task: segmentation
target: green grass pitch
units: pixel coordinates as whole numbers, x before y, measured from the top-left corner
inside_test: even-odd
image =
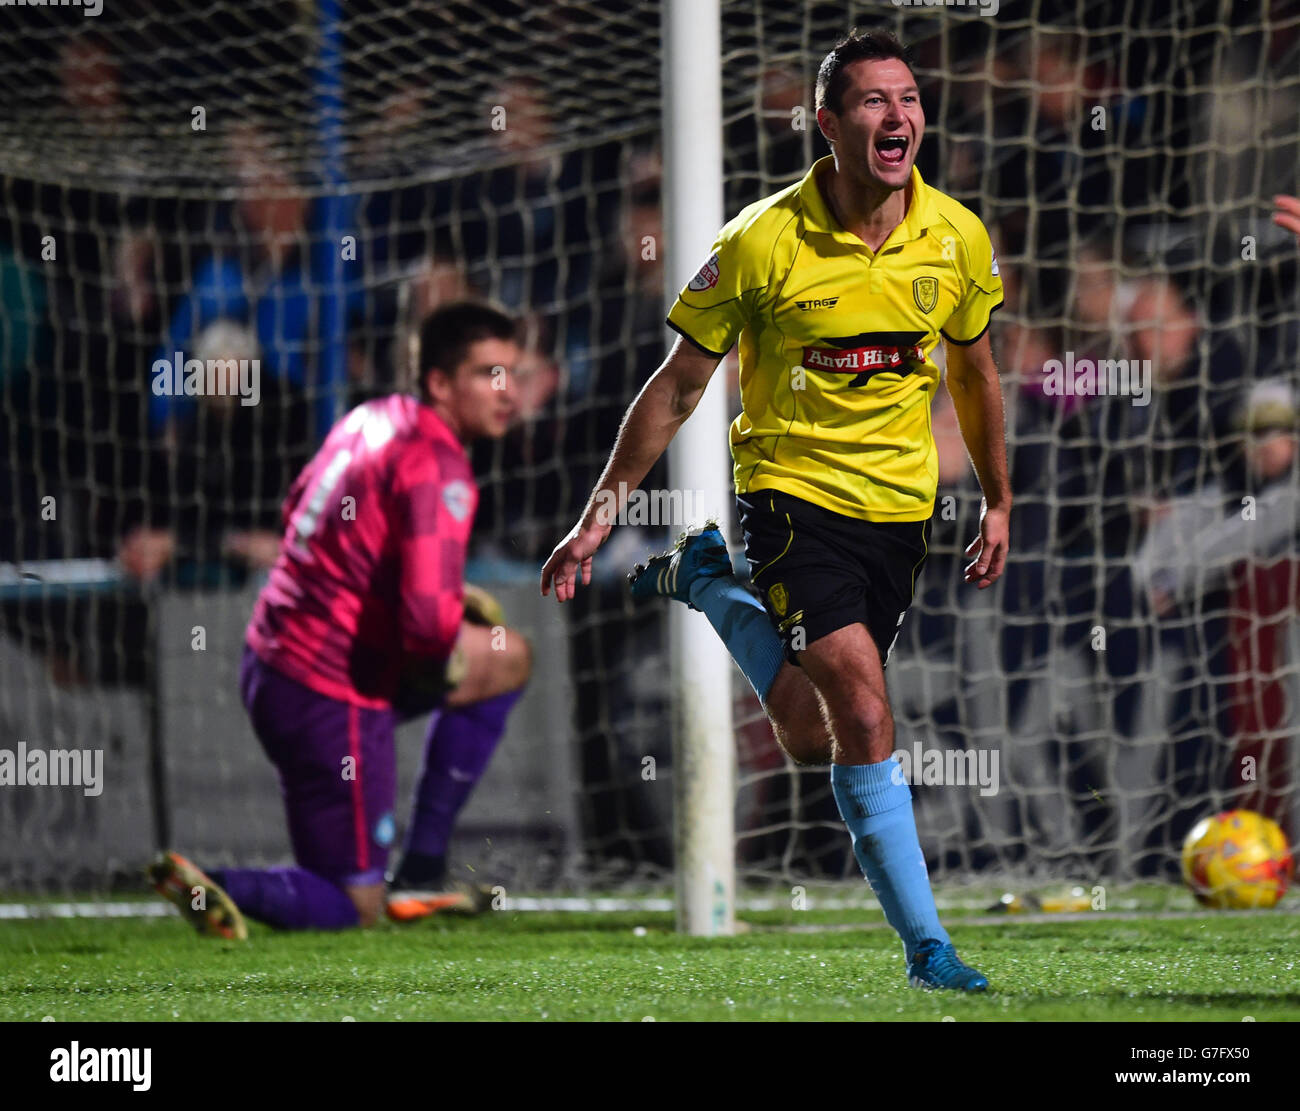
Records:
[[[0,1020],[424,1020],[942,1020],[1185,1020],[1300,1020],[1300,914],[1284,912],[1169,918],[1153,917],[966,924],[951,916],[951,932],[961,954],[988,974],[993,990],[981,997],[919,992],[905,987],[899,943],[889,930],[844,928],[872,918],[868,912],[753,913],[751,932],[721,940],[683,938],[672,932],[670,915],[637,912],[594,914],[502,911],[476,919],[447,919],[343,934],[284,934],[253,926],[249,943],[212,942],[195,936],[179,919],[49,919],[0,922]]]

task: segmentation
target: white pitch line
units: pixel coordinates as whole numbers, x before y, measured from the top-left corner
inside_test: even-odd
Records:
[[[161,901],[82,901],[55,903],[0,903],[0,920],[160,918],[176,914],[175,908]],[[617,896],[506,896],[501,911],[570,913],[671,912],[675,904],[671,898],[658,896],[637,897]],[[1100,912],[999,914],[959,920],[961,924],[1003,924],[1011,922],[1041,923],[1150,917],[1169,918],[1212,917],[1223,912],[1207,910],[1141,911],[1134,901],[1123,901],[1117,911]],[[879,912],[879,905],[865,898],[806,898],[804,911],[844,911]],[[789,899],[772,897],[739,898],[736,910],[743,912],[759,912],[791,909]],[[764,925],[759,929],[821,931],[885,928],[884,921],[854,925]],[[940,910],[982,910],[988,908],[987,900],[938,900]],[[1270,911],[1251,911],[1238,913],[1279,913]]]
[[[175,908],[163,902],[143,902],[89,902],[34,904],[0,904],[0,920],[24,920],[54,918],[63,919],[86,918],[98,919],[109,918],[153,918],[170,916],[176,914]]]
[[[1229,910],[1207,909],[1148,911],[1133,910],[1115,911],[1045,912],[989,915],[969,918],[954,918],[949,923],[953,927],[1075,923],[1086,921],[1118,921],[1199,919],[1229,916],[1233,918],[1271,915],[1285,917],[1298,915],[1300,911],[1267,909]],[[856,924],[756,925],[752,927],[754,932],[829,933],[893,928],[886,922],[870,922]]]

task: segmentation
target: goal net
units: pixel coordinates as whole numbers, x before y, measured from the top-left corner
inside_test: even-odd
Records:
[[[499,593],[537,647],[538,674],[458,832],[457,859],[519,888],[656,885],[672,873],[672,692],[666,606],[631,604],[623,577],[634,562],[667,545],[689,511],[690,478],[657,467],[644,486],[656,492],[597,556],[594,583],[561,611],[535,597],[538,568],[581,509],[629,402],[663,356],[665,252],[704,256],[708,243],[665,244],[662,204],[660,8],[648,0],[476,4],[335,0],[166,5],[127,0],[107,5],[7,7],[0,70],[0,410],[0,723],[8,750],[100,754],[99,788],[20,782],[0,787],[0,886],[103,885],[128,874],[163,841],[214,864],[283,859],[288,849],[274,778],[241,717],[235,681],[240,643],[284,490],[332,420],[362,399],[406,385],[408,340],[425,311],[460,296],[487,296],[525,319],[520,420],[505,439],[474,451],[483,491],[470,576]],[[1170,879],[1189,825],[1212,810],[1246,805],[1300,830],[1297,704],[1296,240],[1268,221],[1272,195],[1300,191],[1300,15],[1293,5],[1003,2],[982,5],[722,0],[722,67],[726,214],[798,180],[826,149],[815,124],[811,90],[820,58],[848,28],[889,27],[912,46],[928,126],[918,165],[926,180],[971,207],[992,231],[1007,299],[991,330],[1006,397],[1015,513],[1007,574],[986,592],[962,583],[963,551],[978,529],[980,494],[945,389],[934,402],[941,481],[928,561],[888,667],[900,766],[913,782],[921,840],[937,881]],[[860,878],[823,768],[798,768],[779,751],[753,694],[735,675],[736,861],[742,880],[781,885]],[[176,388],[186,359],[257,362],[260,378],[231,378],[232,399],[189,396]],[[419,729],[402,738],[403,791],[419,763]],[[735,520],[724,523],[741,569],[744,546]],[[734,353],[721,372],[737,408]]]

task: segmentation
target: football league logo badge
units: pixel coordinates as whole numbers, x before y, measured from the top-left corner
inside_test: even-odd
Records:
[[[719,280],[720,272],[718,256],[713,253],[690,282],[688,288],[693,291],[702,292],[714,288]]]

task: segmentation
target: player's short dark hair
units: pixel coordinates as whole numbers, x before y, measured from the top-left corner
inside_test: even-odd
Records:
[[[423,394],[427,375],[435,369],[450,375],[463,362],[472,344],[485,339],[517,341],[519,328],[517,322],[503,311],[485,302],[465,300],[445,304],[431,311],[420,324],[417,350],[415,354],[414,366],[419,394]]]
[[[859,32],[855,29],[837,43],[822,61],[818,71],[815,90],[815,109],[826,108],[837,115],[843,110],[842,100],[848,84],[846,68],[854,62],[893,59],[901,60],[911,70],[912,64],[908,50],[894,34],[886,30],[874,30]]]

